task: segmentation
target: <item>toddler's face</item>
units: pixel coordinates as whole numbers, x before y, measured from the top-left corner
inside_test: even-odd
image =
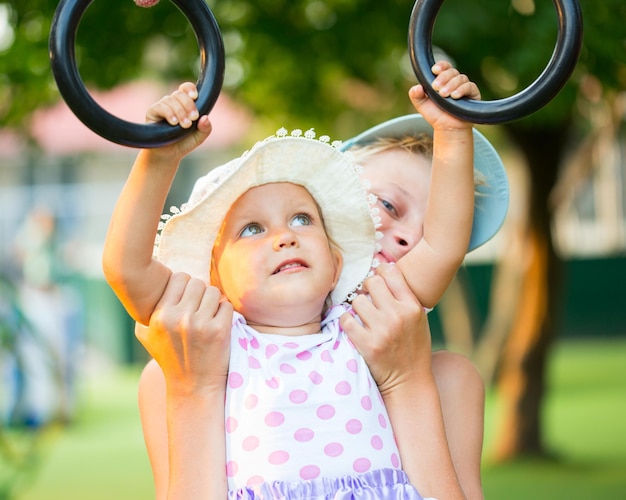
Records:
[[[401,149],[392,149],[372,156],[363,163],[364,169],[361,177],[370,183],[370,191],[378,197],[377,204],[381,225],[378,229],[384,235],[380,243],[382,250],[377,256],[381,263],[397,261],[417,244],[423,236],[423,224],[427,201],[431,172],[431,161],[420,155]]]
[[[325,300],[336,284],[341,270],[341,254],[331,248],[318,207],[308,191],[300,186],[289,183],[272,183],[252,188],[239,198],[227,215],[214,249],[215,270],[222,291],[235,308],[253,325],[292,326],[315,320],[319,321]]]

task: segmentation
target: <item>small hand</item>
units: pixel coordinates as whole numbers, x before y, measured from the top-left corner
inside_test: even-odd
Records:
[[[432,67],[433,74],[437,75],[432,84],[434,90],[444,97],[450,96],[454,99],[465,97],[476,100],[481,100],[481,95],[477,86],[474,82],[470,81],[467,75],[461,73],[447,61],[440,61]]]
[[[426,314],[409,287],[399,269],[393,264],[383,264],[377,268],[376,275],[365,280],[364,287],[369,296],[360,294],[353,302],[353,308],[363,323],[362,325],[348,313],[344,314],[341,319],[341,325],[354,345],[364,358],[382,393],[393,390],[416,371],[431,370],[431,341]]]
[[[159,149],[164,153],[174,155],[181,158],[200,145],[209,135],[212,129],[211,124],[207,115],[200,116],[195,102],[198,96],[196,85],[190,82],[184,82],[173,93],[164,97],[149,108],[146,114],[146,123],[154,123],[164,120],[173,126],[179,125],[186,130],[197,120],[197,128],[194,132],[177,142]]]
[[[437,75],[431,87],[444,97],[450,97],[454,99],[459,99],[465,97],[478,100],[482,97],[476,84],[470,81],[466,75],[462,74],[447,61],[440,61],[432,67],[433,74]],[[444,130],[452,130],[467,129],[471,127],[471,123],[464,121],[449,114],[437,106],[427,95],[422,85],[418,84],[409,89],[409,96],[416,109],[435,129]]]

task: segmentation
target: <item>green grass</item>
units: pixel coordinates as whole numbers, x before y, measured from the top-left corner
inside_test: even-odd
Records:
[[[626,339],[592,341],[568,341],[557,346],[550,363],[549,392],[544,411],[546,442],[557,458],[553,460],[530,460],[501,465],[491,464],[488,451],[494,438],[492,430],[497,419],[497,397],[493,393],[488,396],[486,420],[485,466],[482,474],[486,499],[552,499],[626,499]],[[136,385],[139,373],[137,369],[115,372],[108,372],[84,384],[82,404],[78,419],[74,424],[48,437],[41,467],[19,500],[129,500],[153,498],[152,480],[143,442],[136,405]]]
[[[486,499],[566,499],[571,500],[626,499],[626,340],[619,339],[598,341],[568,341],[557,346],[550,363],[548,396],[543,410],[545,441],[554,458],[550,460],[525,460],[503,465],[490,464],[489,449],[495,437],[492,431],[497,417],[497,396],[491,393],[487,404],[485,449],[483,479]]]
[[[84,383],[81,407],[76,421],[47,439],[42,464],[36,479],[18,498],[25,500],[133,500],[154,498],[151,473],[144,445],[136,402],[136,389],[140,371],[136,369],[121,371],[107,371],[96,379],[90,377],[89,381]]]

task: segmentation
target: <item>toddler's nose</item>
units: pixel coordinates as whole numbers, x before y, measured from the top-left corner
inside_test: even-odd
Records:
[[[282,249],[292,247],[296,247],[298,244],[298,240],[294,232],[290,230],[286,229],[279,232],[276,236],[274,245],[275,249]]]

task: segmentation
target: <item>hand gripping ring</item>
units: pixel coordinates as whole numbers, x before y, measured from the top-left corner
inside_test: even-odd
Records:
[[[88,127],[97,134],[111,141],[122,145],[139,148],[150,148],[169,144],[189,134],[193,130],[170,125],[164,121],[152,124],[140,124],[128,122],[114,116],[102,108],[91,96],[85,87],[77,68],[74,48],[77,29],[82,16],[93,0],[62,0],[57,7],[52,23],[49,41],[50,55],[52,71],[61,95],[75,115]],[[197,82],[198,96],[196,104],[201,114],[206,114],[212,109],[219,95],[223,81],[224,65],[224,49],[220,30],[213,14],[204,0],[172,0],[190,22],[197,38],[201,57],[201,72]]]
[[[558,24],[558,36],[556,46],[548,65],[535,81],[525,89],[514,95],[503,99],[488,101],[465,99],[454,100],[448,97],[443,97],[433,90],[431,85],[435,77],[430,69],[435,64],[432,48],[432,33],[435,19],[444,0],[417,0],[414,5],[409,26],[409,52],[415,74],[419,82],[423,84],[427,95],[443,109],[456,117],[475,123],[486,124],[504,123],[520,119],[537,111],[555,97],[570,77],[578,60],[582,43],[582,14],[577,0],[552,0],[557,10]]]

